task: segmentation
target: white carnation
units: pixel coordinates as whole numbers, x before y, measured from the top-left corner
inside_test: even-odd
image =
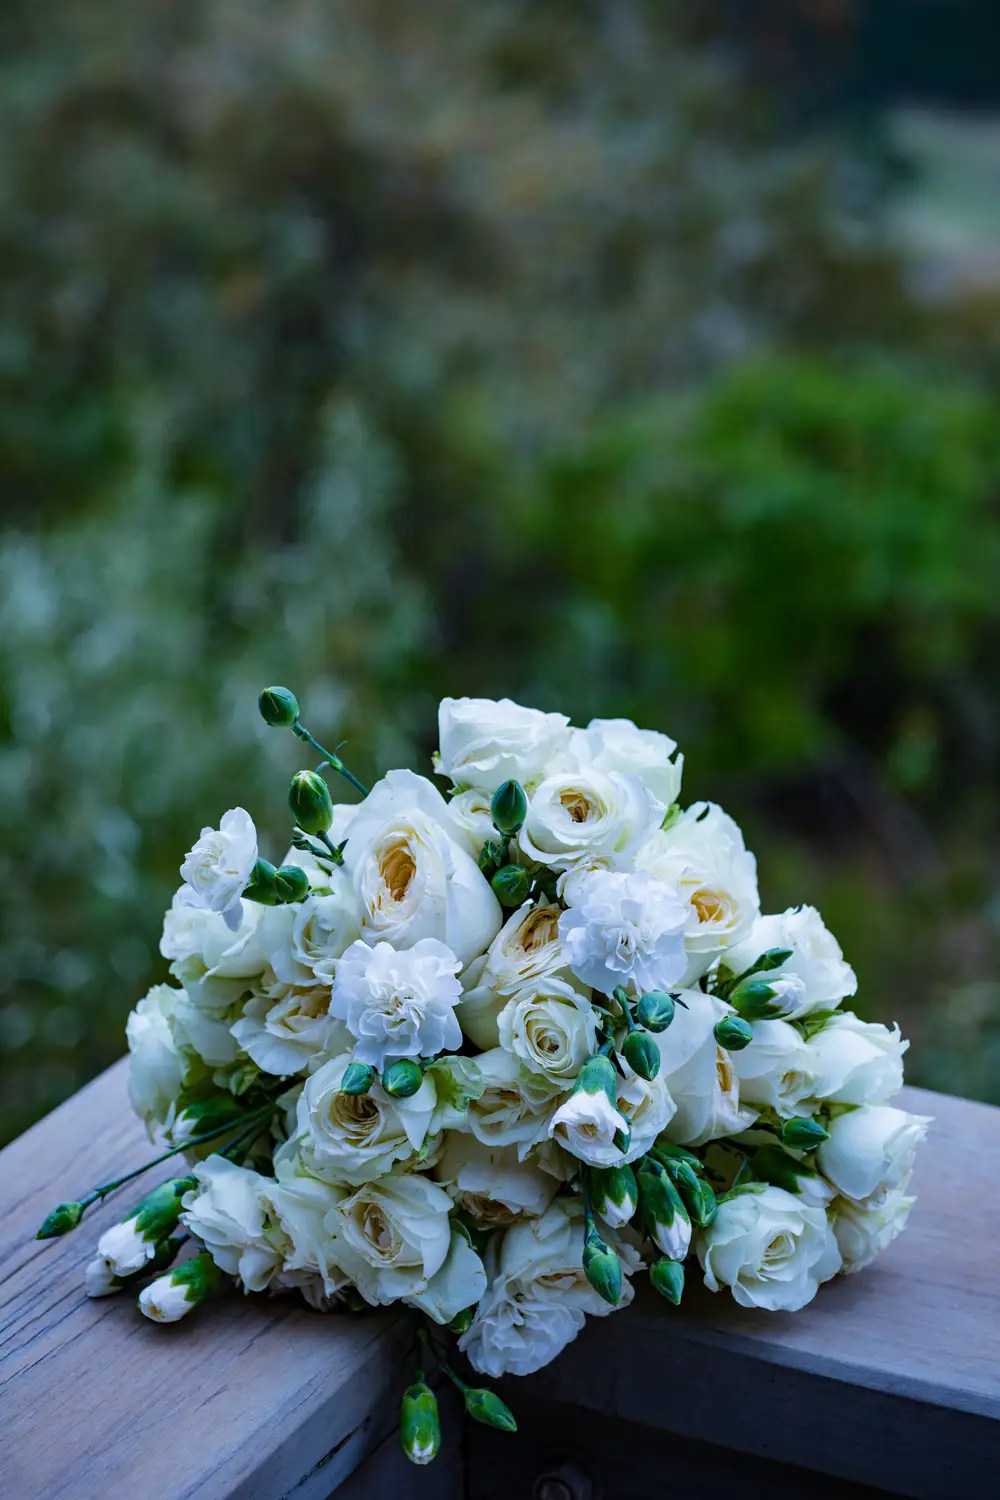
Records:
[[[354,1058],[382,1070],[388,1060],[406,1057],[432,1057],[443,1051],[459,1049],[463,1037],[454,1011],[463,991],[456,976],[461,962],[444,944],[434,939],[421,939],[412,947],[398,952],[387,942],[378,943],[372,948],[360,940],[351,945],[338,964],[331,1001],[332,1013],[345,1021],[356,1040]]]
[[[435,759],[435,769],[457,785],[492,794],[505,780],[516,779],[528,787],[541,778],[549,761],[569,743],[569,722],[566,716],[523,707],[508,699],[494,700],[445,697],[439,706],[439,751]]]
[[[184,993],[166,985],[158,985],[153,987],[130,1014],[126,1023],[126,1035],[130,1056],[128,1091],[131,1108],[149,1126],[168,1122],[183,1081],[184,1061],[179,1051],[171,1020]]]
[[[188,853],[180,870],[181,876],[201,905],[222,915],[227,925],[234,931],[240,926],[243,914],[241,898],[258,856],[257,835],[253,820],[243,808],[234,808],[224,814],[218,831],[208,827],[203,828],[199,839]]]
[[[655,989],[668,990],[682,978],[686,968],[685,937],[688,909],[674,888],[643,871],[631,873],[593,870],[574,875],[567,881],[564,894],[570,906],[559,919],[559,936],[573,972],[584,984],[609,995],[618,984],[639,993]]]

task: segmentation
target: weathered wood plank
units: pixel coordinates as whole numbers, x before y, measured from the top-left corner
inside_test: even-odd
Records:
[[[571,1352],[529,1383],[539,1394],[908,1495],[953,1497],[965,1494],[964,1481],[1000,1469],[1000,1199],[993,1188],[1000,1177],[1000,1109],[908,1088],[902,1101],[909,1109],[936,1117],[913,1179],[918,1201],[907,1230],[872,1268],[824,1287],[813,1304],[795,1315],[775,1315],[740,1309],[728,1298],[693,1286],[681,1309],[672,1310],[645,1287],[627,1315],[591,1323]]]
[[[0,1492],[14,1500],[79,1500],[90,1495],[112,1500],[269,1500],[294,1494],[298,1500],[326,1497],[385,1436],[394,1421],[401,1364],[410,1337],[406,1319],[397,1314],[321,1317],[289,1301],[227,1295],[179,1325],[159,1327],[142,1318],[128,1296],[91,1301],[83,1293],[82,1274],[98,1232],[129,1206],[125,1193],[89,1216],[75,1234],[44,1244],[31,1238],[50,1206],[135,1165],[149,1154],[149,1145],[127,1107],[124,1066],[117,1065],[0,1154]]]

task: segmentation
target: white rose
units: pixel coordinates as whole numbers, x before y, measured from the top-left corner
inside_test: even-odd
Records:
[[[501,1047],[519,1057],[527,1068],[564,1087],[577,1075],[583,1063],[595,1050],[598,1019],[588,998],[566,982],[554,976],[529,982],[504,1008],[498,1018],[498,1030]]]
[[[522,1217],[538,1217],[545,1211],[557,1190],[557,1182],[533,1164],[520,1160],[514,1146],[487,1146],[471,1135],[451,1133],[434,1168],[434,1176],[449,1192],[456,1206],[486,1228],[506,1227]]]
[[[464,833],[468,852],[477,861],[485,843],[498,837],[492,818],[491,804],[492,798],[489,792],[472,789],[454,795],[447,803],[448,811],[453,822]]]
[[[734,1070],[734,1058],[716,1043],[713,1026],[731,1011],[724,1003],[695,989],[679,992],[687,1007],[678,1004],[670,1027],[655,1037],[662,1061],[658,1077],[667,1089],[676,1109],[664,1128],[669,1140],[686,1145],[701,1145],[707,1141],[742,1132],[755,1120],[758,1111],[741,1103],[739,1081]]]
[[[316,983],[331,986],[336,963],[359,935],[355,893],[349,877],[343,869],[338,869],[328,878],[325,890],[311,895],[303,902],[267,910],[258,929],[258,941],[264,949],[278,979],[285,983],[308,987]]]
[[[335,1205],[324,1224],[333,1241],[333,1254],[366,1301],[373,1305],[384,1305],[428,1291],[428,1284],[444,1264],[452,1242],[449,1215],[453,1203],[445,1191],[423,1175],[402,1173],[365,1183]]]
[[[325,1064],[307,1080],[297,1103],[297,1134],[276,1155],[276,1161],[299,1154],[307,1172],[326,1180],[357,1185],[388,1173],[396,1162],[408,1161],[424,1145],[436,1104],[436,1093],[431,1078],[426,1076],[417,1092],[408,1099],[391,1099],[376,1082],[365,1095],[348,1095],[341,1092],[341,1083],[352,1058],[348,1053]]]
[[[179,1052],[171,1022],[183,993],[167,985],[158,985],[153,987],[130,1014],[126,1023],[126,1035],[130,1056],[128,1091],[131,1108],[149,1126],[167,1123],[183,1082],[184,1062]]]
[[[836,1200],[833,1207],[833,1226],[843,1261],[842,1271],[847,1274],[865,1269],[895,1239],[905,1226],[911,1208],[916,1201],[913,1196],[907,1196],[902,1189],[896,1188],[870,1202],[858,1203],[842,1198]]]
[[[512,1053],[498,1047],[478,1056],[476,1060],[484,1083],[484,1091],[479,1098],[470,1102],[468,1110],[468,1128],[477,1139],[489,1147],[516,1146],[519,1160],[523,1160],[532,1148],[546,1139],[549,1117],[562,1088],[540,1074],[532,1072]]]
[[[781,1019],[754,1021],[753,1039],[745,1049],[732,1053],[731,1062],[740,1082],[740,1096],[743,1101],[774,1109],[781,1118],[808,1116],[814,1112],[818,1102],[813,1052],[795,1027]]]
[[[739,826],[715,804],[701,803],[692,805],[669,829],[656,831],[637,857],[638,867],[677,887],[689,910],[686,938],[688,966],[683,983],[692,984],[706,972],[719,954],[746,936],[760,913],[755,857],[746,850]]]
[[[887,1105],[866,1105],[846,1111],[829,1123],[829,1139],[821,1143],[817,1155],[819,1168],[842,1196],[861,1202],[878,1194],[886,1196],[895,1188],[905,1188],[911,1175],[916,1151],[925,1136],[931,1120]]]
[[[591,869],[567,880],[564,895],[570,906],[559,919],[559,936],[574,974],[586,985],[609,995],[619,984],[640,994],[653,989],[668,990],[682,978],[686,968],[685,937],[688,909],[673,887],[644,872],[614,872]]]
[[[344,860],[356,886],[358,924],[363,937],[370,941],[386,940],[399,948],[409,947],[422,938],[435,938],[450,947],[464,965],[486,949],[502,925],[502,910],[489,884],[467,851],[461,829],[450,821],[446,802],[429,782],[406,771],[392,771],[373,789],[353,819]]]
[[[243,916],[241,897],[258,856],[257,834],[253,821],[244,809],[236,808],[224,813],[218,831],[208,827],[203,828],[199,839],[188,853],[180,870],[181,876],[202,906],[219,913],[233,932],[240,926]]]
[[[346,1027],[330,1014],[330,991],[326,988],[276,984],[267,992],[257,993],[245,1006],[242,1016],[229,1028],[235,1041],[262,1071],[279,1076],[288,1076],[303,1072],[351,1047],[352,1039]]]
[[[345,1021],[355,1039],[354,1059],[383,1070],[388,1060],[406,1057],[433,1057],[443,1051],[455,1051],[462,1046],[462,1034],[454,1011],[463,991],[456,976],[461,962],[441,941],[424,938],[400,952],[384,941],[370,947],[360,940],[351,945],[338,964],[331,1000],[332,1013]]]
[[[901,1037],[898,1025],[891,1030],[878,1023],[865,1023],[851,1012],[837,1014],[811,1038],[809,1047],[817,1097],[829,1102],[844,1104],[875,1104],[885,1102],[899,1092],[903,1082],[903,1054],[910,1044]]]
[[[181,1223],[207,1248],[220,1269],[239,1279],[246,1291],[261,1291],[273,1285],[283,1271],[309,1271],[320,1275],[331,1293],[345,1282],[330,1253],[331,1243],[322,1226],[325,1217],[345,1191],[297,1173],[287,1164],[283,1169],[285,1181],[268,1178],[215,1154],[192,1168],[199,1185],[185,1195]]]
[[[184,987],[194,1004],[206,1011],[222,1012],[239,1003],[268,967],[267,955],[257,941],[257,928],[265,909],[253,902],[244,903],[243,922],[236,932],[231,931],[219,913],[197,906],[189,887],[182,886],[175,894],[170,908],[165,916],[160,951],[170,962],[170,972]]]
[[[804,1203],[800,1197],[771,1185],[762,1191],[741,1193],[720,1202],[713,1223],[696,1236],[696,1246],[706,1285],[713,1292],[727,1285],[739,1305],[775,1311],[797,1311],[813,1299],[820,1284],[835,1275],[841,1266],[841,1253],[823,1210]]]
[[[768,981],[780,977],[793,977],[801,981],[802,993],[798,1006],[788,1014],[790,1018],[798,1018],[820,1009],[834,1008],[844,999],[853,996],[857,989],[857,978],[852,968],[843,959],[841,948],[814,907],[804,906],[778,914],[759,917],[748,935],[741,942],[726,949],[726,964],[735,975],[744,972],[765,952],[776,949],[791,950],[791,956],[777,969],[765,975]]]
[[[604,1316],[615,1310],[592,1289],[582,1269],[583,1208],[579,1199],[557,1198],[541,1218],[516,1225],[505,1232],[500,1248],[498,1269],[469,1329],[458,1342],[476,1370],[495,1379],[504,1374],[528,1375],[547,1365],[582,1330],[586,1315]],[[634,1253],[608,1230],[606,1236],[620,1251],[625,1272],[635,1271],[639,1263]],[[627,1307],[633,1298],[633,1288],[625,1276],[618,1308]]]
[[[549,1125],[549,1135],[573,1157],[594,1167],[611,1167],[635,1161],[646,1153],[671,1119],[675,1106],[665,1083],[659,1075],[652,1081],[641,1080],[621,1058],[622,1073],[617,1078],[615,1106],[611,1106],[604,1095],[588,1095],[579,1090],[570,1095],[554,1113]],[[624,1125],[632,1128],[629,1149],[623,1154],[613,1143],[614,1133]]]
[[[210,1069],[225,1069],[231,1067],[239,1058],[239,1046],[231,1030],[230,1013],[223,1013],[205,1008],[193,1002],[190,991],[185,990],[174,1011],[172,1019],[174,1032],[181,1051],[194,1054]]]
[[[479,1049],[488,1050],[500,1044],[497,1018],[509,999],[530,982],[561,973],[568,977],[567,957],[560,942],[558,924],[563,909],[558,905],[534,904],[528,902],[513,913],[483,956],[470,964],[462,976],[464,995],[457,1014],[462,1030]]]
[[[665,809],[638,777],[586,767],[550,775],[541,783],[530,797],[526,819],[519,836],[520,847],[529,858],[555,869],[566,871],[579,865],[599,865],[615,869],[629,868],[638,850],[648,842],[664,818]]]
[[[684,758],[681,754],[672,759],[677,748],[676,743],[665,734],[639,728],[629,719],[593,719],[585,730],[576,729],[571,732],[569,755],[579,764],[640,777],[658,801],[667,809],[677,801],[680,791]]]
[[[439,1325],[446,1326],[462,1311],[478,1303],[486,1289],[487,1281],[484,1265],[480,1257],[460,1231],[452,1230],[449,1249],[444,1263],[430,1279],[425,1289],[405,1298],[407,1304],[417,1308]]]
[[[525,708],[508,699],[494,700],[445,697],[439,707],[439,751],[435,759],[435,770],[457,785],[492,794],[506,779],[517,779],[526,787],[541,778],[550,759],[569,743],[569,719],[564,715]]]

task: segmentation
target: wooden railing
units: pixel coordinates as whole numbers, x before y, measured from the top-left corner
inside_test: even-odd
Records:
[[[449,1438],[436,1465],[414,1470],[398,1452],[393,1426],[413,1331],[406,1313],[320,1316],[286,1300],[223,1296],[180,1325],[163,1328],[142,1320],[128,1296],[88,1301],[81,1280],[98,1232],[122,1213],[114,1199],[65,1239],[39,1244],[33,1232],[53,1204],[138,1163],[149,1148],[126,1103],[124,1067],[110,1070],[0,1154],[0,1494],[8,1500],[308,1500],[419,1496],[555,1500],[646,1500],[651,1497],[900,1495],[955,1499],[1000,1495],[1000,1109],[908,1089],[906,1107],[936,1117],[914,1178],[919,1200],[907,1231],[868,1272],[827,1285],[809,1308],[793,1316],[753,1313],[695,1287],[680,1311],[645,1293],[623,1314],[597,1321],[544,1373],[504,1389],[522,1424],[517,1438],[467,1426],[442,1392]]]

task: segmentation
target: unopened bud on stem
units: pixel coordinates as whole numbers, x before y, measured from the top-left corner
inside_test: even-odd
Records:
[[[491,802],[491,815],[494,826],[503,837],[512,837],[519,832],[524,822],[527,811],[527,797],[519,781],[511,779],[502,783],[494,793]]]
[[[276,727],[291,727],[299,718],[299,706],[295,695],[287,688],[280,686],[274,686],[263,689],[258,698],[258,707],[262,717],[269,726]]]
[[[316,772],[301,769],[293,778],[289,790],[289,805],[296,824],[307,834],[318,835],[326,832],[331,826],[333,819],[332,799],[326,781]]]
[[[401,1403],[399,1422],[400,1441],[404,1454],[414,1464],[425,1465],[431,1462],[438,1453],[441,1439],[438,1404],[434,1394],[423,1378],[419,1378],[405,1390]]]

